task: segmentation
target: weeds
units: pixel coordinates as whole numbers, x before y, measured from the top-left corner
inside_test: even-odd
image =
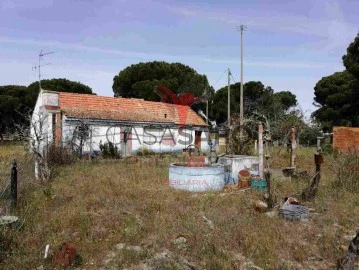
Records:
[[[332,170],[335,174],[336,178],[334,182],[334,186],[344,188],[349,191],[354,192],[359,192],[359,150],[354,148],[353,149],[349,149],[345,152],[341,153],[336,153],[333,157],[332,166]]]
[[[349,245],[341,239],[359,223],[359,216],[354,214],[359,212],[358,194],[341,189],[340,196],[333,196],[339,192],[329,184],[333,182],[333,174],[329,168],[334,164],[323,163],[322,178],[317,198],[310,206],[315,209],[308,222],[292,222],[256,213],[252,207],[252,201],[262,199],[264,193],[251,191],[242,192],[230,196],[223,192],[193,193],[171,189],[168,185],[168,163],[177,162],[179,158],[167,156],[162,159],[159,166],[154,166],[154,162],[146,163],[141,161],[149,158],[136,157],[140,161],[136,163],[117,162],[105,163],[79,162],[61,168],[49,187],[41,185],[34,181],[22,182],[24,175],[20,165],[19,179],[22,184],[20,189],[17,216],[25,221],[23,229],[13,236],[10,248],[17,255],[7,257],[0,265],[0,269],[35,269],[42,264],[47,269],[51,269],[51,265],[46,265],[42,253],[47,243],[54,247],[66,241],[73,242],[83,257],[83,269],[100,269],[108,251],[116,249],[116,244],[139,245],[146,253],[136,253],[131,250],[125,250],[117,254],[118,267],[135,269],[138,263],[149,258],[150,254],[160,253],[164,248],[179,257],[188,259],[205,269],[240,269],[244,264],[233,261],[234,253],[239,254],[265,269],[286,269],[283,260],[307,266],[310,262],[308,258],[315,256],[322,258],[320,263],[326,265],[319,269],[333,269],[331,264],[344,255],[340,248],[340,244]],[[302,189],[306,183],[285,178],[279,173],[273,175],[272,183],[279,200]],[[313,149],[298,149],[297,155],[298,167],[309,171],[313,169]],[[276,151],[273,159],[272,168],[278,169],[289,162],[289,154]],[[158,260],[159,269],[181,269],[176,263]],[[180,250],[172,241],[182,234],[187,240],[185,248]],[[8,159],[10,154],[4,155],[0,152],[0,167],[9,172]],[[212,221],[215,228],[210,229],[204,221],[203,215]],[[16,155],[20,159],[19,164],[25,164],[18,152],[8,149],[11,156]]]
[[[69,165],[75,162],[75,158],[72,152],[72,150],[66,147],[52,145],[48,148],[47,152],[47,156],[46,156],[48,164],[51,166],[58,166]]]
[[[14,236],[13,232],[9,229],[3,226],[0,226],[0,263],[5,259],[10,252],[11,250],[11,246]]]
[[[138,149],[136,154],[138,155],[136,156],[145,156],[153,154],[151,150],[150,150],[146,147],[142,146],[144,147],[141,147]]]
[[[107,142],[103,144],[101,142],[99,147],[100,147],[101,154],[103,158],[110,158],[117,159],[121,158],[121,154],[117,146],[115,145],[111,142]]]

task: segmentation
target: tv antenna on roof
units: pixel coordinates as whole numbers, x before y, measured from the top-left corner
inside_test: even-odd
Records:
[[[39,54],[38,65],[39,66],[33,66],[33,70],[38,68],[38,74],[39,88],[40,92],[41,90],[41,67],[46,66],[51,64],[52,63],[41,64],[41,63],[43,56],[55,53],[53,52],[46,52],[46,53],[41,50]]]

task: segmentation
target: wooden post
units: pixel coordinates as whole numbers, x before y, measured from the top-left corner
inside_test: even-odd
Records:
[[[316,167],[316,173],[314,177],[310,180],[308,187],[303,190],[301,196],[302,200],[307,201],[312,199],[317,195],[318,189],[319,184],[321,175],[320,176],[321,169],[321,165],[323,162],[323,158],[321,154],[319,153],[315,153],[314,158],[315,163]]]
[[[314,198],[316,196],[319,184],[319,183],[321,176],[320,174],[321,170],[321,165],[323,162],[323,158],[321,154],[317,153],[314,156],[315,163],[316,167],[316,175],[312,184],[310,187],[311,191],[312,198]]]
[[[272,209],[273,208],[275,203],[275,199],[273,195],[273,192],[271,188],[271,174],[269,170],[267,170],[264,174],[267,184],[267,196],[265,196],[265,199],[267,203],[268,207],[268,209]]]
[[[11,170],[11,209],[13,210],[17,205],[17,165],[16,160],[13,160]]]

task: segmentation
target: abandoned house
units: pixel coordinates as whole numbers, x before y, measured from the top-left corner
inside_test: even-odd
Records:
[[[48,145],[69,146],[83,154],[90,153],[99,153],[101,144],[111,142],[116,146],[123,156],[129,156],[145,148],[154,152],[177,152],[182,151],[190,145],[194,145],[201,151],[209,151],[208,136],[209,128],[205,121],[195,112],[187,106],[156,102],[146,101],[142,99],[128,98],[117,98],[92,95],[41,90],[32,116],[31,131],[31,137],[41,152]]]

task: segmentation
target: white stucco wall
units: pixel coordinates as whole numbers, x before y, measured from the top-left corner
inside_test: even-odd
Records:
[[[90,153],[96,151],[100,152],[100,142],[104,143],[110,141],[116,145],[124,156],[134,154],[143,147],[155,152],[181,152],[190,145],[195,143],[195,130],[190,128],[186,128],[182,130],[176,127],[164,127],[160,130],[154,126],[150,128],[147,126],[144,131],[144,125],[139,124],[131,126],[131,134],[129,140],[125,144],[123,137],[125,126],[108,122],[101,123],[92,121],[88,121],[91,136],[84,144],[83,149],[83,153]],[[32,117],[31,135],[34,139],[35,130],[41,134],[41,139],[37,146],[40,150],[52,143],[53,139],[52,114],[56,112],[46,110],[43,105],[58,106],[58,97],[57,93],[40,91],[34,110]],[[73,133],[79,123],[66,118],[66,115],[63,115],[62,124],[62,141],[64,146],[69,145],[72,141],[76,144],[80,144],[78,140],[73,140]],[[208,131],[202,131],[201,136],[201,151],[205,152],[209,151],[208,138]],[[42,130],[39,129],[42,124]]]
[[[43,106],[43,95],[42,90],[39,94],[34,110],[32,114],[31,122],[30,126],[31,144],[33,146],[36,148],[38,153],[43,154],[43,150],[52,140],[52,114],[47,111]]]
[[[126,144],[123,139],[125,126],[106,124],[102,125],[96,124],[89,124],[91,132],[91,136],[85,143],[83,149],[84,153],[100,151],[100,143],[111,142],[115,144],[124,156],[134,154],[139,150],[146,148],[154,152],[180,152],[191,144],[195,144],[195,130],[185,129],[181,132],[176,128],[151,129],[147,128],[145,129],[140,125],[131,127],[131,132]],[[74,131],[77,125],[75,122],[67,121],[64,116],[63,125],[63,140],[65,145],[72,140]],[[204,152],[209,151],[208,138],[208,132],[203,131],[201,135],[201,151]]]

